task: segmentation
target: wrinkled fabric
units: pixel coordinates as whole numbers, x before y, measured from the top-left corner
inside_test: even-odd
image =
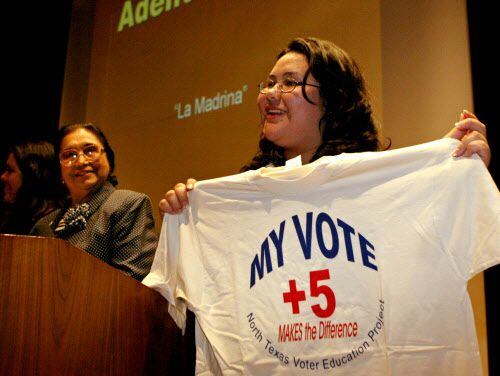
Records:
[[[181,328],[185,326],[186,308],[196,314],[197,374],[293,375],[482,375],[472,310],[467,290],[467,281],[480,271],[500,262],[498,227],[499,199],[498,191],[480,159],[450,157],[458,141],[445,139],[430,143],[392,151],[348,154],[323,158],[308,165],[286,168],[265,168],[227,177],[199,182],[189,196],[190,206],[179,215],[165,217],[160,240],[151,272],[143,282],[161,293],[170,303],[170,314]]]

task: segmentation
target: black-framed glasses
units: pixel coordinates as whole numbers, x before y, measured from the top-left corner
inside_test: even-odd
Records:
[[[275,86],[283,93],[289,93],[293,91],[297,86],[311,86],[315,87],[320,88],[320,85],[311,84],[306,82],[301,81],[297,81],[291,78],[285,78],[282,82],[277,82],[272,79],[268,79],[260,83],[259,84],[259,89],[260,93],[265,94],[272,90]]]
[[[59,158],[60,162],[63,166],[70,166],[77,161],[81,154],[87,162],[94,162],[98,160],[101,156],[104,151],[104,148],[93,144],[89,144],[80,149],[68,149],[63,151],[59,154]]]

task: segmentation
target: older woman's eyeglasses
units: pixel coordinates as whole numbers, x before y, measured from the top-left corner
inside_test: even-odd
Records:
[[[275,86],[283,93],[287,93],[291,92],[298,86],[311,86],[319,88],[321,85],[317,85],[299,81],[291,78],[285,78],[282,82],[277,82],[271,79],[267,79],[259,84],[259,89],[260,93],[265,94],[271,91]]]
[[[87,162],[93,162],[97,161],[105,150],[103,149],[105,148],[92,144],[84,146],[81,150],[75,149],[68,149],[61,152],[59,156],[60,162],[63,166],[70,166],[74,164],[78,159],[81,154]]]

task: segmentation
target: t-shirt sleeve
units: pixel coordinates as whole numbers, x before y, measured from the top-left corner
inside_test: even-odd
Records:
[[[490,267],[500,263],[500,239],[498,231],[499,227],[500,198],[498,190],[491,176],[478,156],[471,158],[451,159],[446,161],[441,174],[434,181],[435,192],[437,197],[434,201],[436,230],[442,242],[442,247],[450,254],[459,274],[463,279],[468,280],[478,273]]]
[[[186,310],[197,306],[201,300],[202,289],[197,287],[204,276],[199,259],[199,252],[193,225],[189,219],[189,213],[186,209],[181,215],[166,215],[163,222],[158,246],[150,272],[142,282],[157,291],[169,301],[169,313],[180,328],[184,331],[186,323]]]

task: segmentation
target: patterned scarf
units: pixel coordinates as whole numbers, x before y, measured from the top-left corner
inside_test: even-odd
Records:
[[[86,224],[86,220],[89,215],[90,204],[84,203],[74,207],[69,208],[64,215],[54,231],[58,235],[68,232],[76,232],[81,230],[85,228]]]

